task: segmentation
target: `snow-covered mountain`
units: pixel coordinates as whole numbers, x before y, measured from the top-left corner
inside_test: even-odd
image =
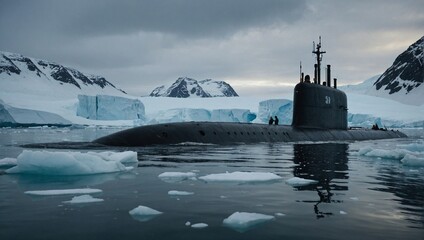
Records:
[[[24,56],[19,54],[4,52],[0,52],[0,98],[4,97],[8,93],[16,93],[29,94],[42,97],[50,97],[53,99],[59,99],[76,98],[78,94],[90,94],[94,95],[98,94],[121,95],[126,93],[122,90],[117,88],[103,77],[89,74],[85,74],[75,69],[52,62],[47,61]]]
[[[394,62],[375,82],[372,87],[366,92],[367,94],[382,97],[389,98],[403,103],[415,105],[423,105],[424,103],[424,46],[424,35],[423,37],[410,46],[409,46],[407,50],[402,53],[396,58]]]
[[[361,83],[353,85],[345,85],[338,87],[338,89],[350,93],[365,94],[371,89],[372,89],[374,84],[381,75],[382,74],[379,74],[368,79]]]
[[[180,77],[168,88],[163,85],[154,89],[149,96],[158,97],[173,97],[178,98],[201,97],[238,97],[238,95],[230,85],[223,81],[214,81],[209,79],[198,81],[194,79],[185,77]]]

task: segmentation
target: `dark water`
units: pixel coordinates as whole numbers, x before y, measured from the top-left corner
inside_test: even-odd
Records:
[[[0,239],[424,239],[424,168],[406,166],[399,161],[382,157],[367,157],[358,155],[358,150],[368,147],[376,149],[394,150],[410,144],[423,144],[423,130],[412,130],[414,137],[405,139],[370,141],[348,143],[258,144],[226,146],[209,145],[152,147],[135,149],[101,149],[118,151],[127,150],[138,151],[139,166],[131,172],[85,176],[61,177],[0,174]],[[89,141],[117,129],[0,129],[0,159],[7,157],[16,157],[23,151],[21,144],[57,141]],[[164,172],[195,172],[198,176],[229,172],[240,171],[271,172],[283,177],[282,181],[252,184],[228,183],[208,183],[198,180],[188,180],[171,183],[163,181],[157,176]],[[103,193],[91,194],[97,198],[102,198],[105,202],[80,204],[63,204],[73,196],[53,196],[35,197],[23,193],[30,190],[83,188],[86,187],[102,189]],[[223,225],[223,220],[236,211],[260,213],[275,216],[275,219],[256,226],[242,233]],[[148,221],[142,222],[133,219],[128,212],[139,205],[148,206],[164,213]],[[284,181],[294,176],[317,180],[318,184],[299,187],[291,187]],[[194,195],[177,197],[167,195],[170,190],[194,192]],[[185,225],[187,221],[193,223],[205,223],[209,226],[200,230]],[[88,151],[83,149],[73,149],[69,151]],[[284,213],[277,217],[276,213]]]

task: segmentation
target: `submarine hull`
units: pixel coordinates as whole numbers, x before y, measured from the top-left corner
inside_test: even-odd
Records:
[[[174,123],[150,125],[137,127],[125,130],[94,140],[94,143],[110,146],[145,146],[163,144],[175,144],[191,142],[197,143],[214,144],[248,143],[271,142],[288,142],[311,141],[348,141],[399,138],[407,137],[404,133],[397,131],[389,130],[389,131],[365,129],[353,129],[349,130],[331,129],[305,128],[300,128],[287,125],[272,125],[245,123],[211,122],[183,122],[181,123]]]

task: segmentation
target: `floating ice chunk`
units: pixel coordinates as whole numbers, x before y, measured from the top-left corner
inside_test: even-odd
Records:
[[[275,219],[275,217],[274,216],[257,213],[239,212],[235,212],[227,218],[223,220],[223,225],[233,229],[240,232],[244,232],[257,225],[265,222],[271,220]]]
[[[413,143],[402,145],[396,145],[399,147],[403,149],[404,149],[414,152],[424,152],[424,142],[422,141],[418,141],[420,142]]]
[[[297,177],[294,177],[287,180],[286,179],[286,183],[290,185],[295,187],[318,183],[318,181],[314,180],[301,178]]]
[[[351,200],[358,201],[360,199],[357,197],[350,197]]]
[[[145,206],[140,205],[140,206],[137,207],[129,211],[129,214],[136,220],[143,222],[148,221],[157,216],[158,215],[162,214],[162,212],[156,210]]]
[[[406,154],[402,160],[401,161],[404,165],[411,166],[420,167],[424,167],[424,155],[420,156],[416,156],[411,154]]]
[[[191,224],[191,222],[187,221],[185,224],[185,226],[190,226]]]
[[[204,228],[208,227],[208,224],[204,223],[195,223],[197,224],[192,224],[191,227],[194,228],[201,229],[199,228]]]
[[[267,172],[240,172],[236,171],[238,172],[227,173],[211,174],[204,176],[198,178],[207,182],[240,182],[244,183],[259,182],[267,182],[279,180],[281,179],[281,177],[275,174]]]
[[[275,216],[282,217],[287,215],[283,213],[275,213]]]
[[[117,172],[130,170],[133,167],[125,167],[117,156],[112,153],[104,154],[109,156],[107,157],[102,156],[103,153],[97,153],[65,152],[33,151],[25,150],[17,157],[17,166],[16,166],[5,171],[8,173],[22,173],[29,174],[52,175],[81,175],[105,173]],[[123,154],[124,159],[127,159],[129,154]]]
[[[80,196],[76,196],[72,198],[73,199],[69,201],[65,201],[62,203],[77,204],[82,203],[86,203],[101,202],[105,200],[98,198],[94,198],[90,195],[82,195]]]
[[[340,214],[342,215],[346,215],[347,213],[347,212],[340,210]]]
[[[358,155],[364,155],[373,150],[371,147],[365,147],[360,149],[359,148]]]
[[[59,195],[69,195],[84,194],[88,194],[99,193],[103,191],[99,189],[84,188],[82,189],[68,189],[48,190],[40,190],[30,191],[26,191],[25,194],[42,196]]]
[[[15,158],[2,158],[4,159],[0,159],[0,167],[12,167],[17,165],[17,159]]]
[[[177,196],[181,196],[192,195],[195,193],[191,192],[184,191],[170,190],[172,191],[168,191],[168,195]]]
[[[102,158],[107,161],[118,161],[122,163],[138,163],[137,154],[138,153],[133,151],[115,152],[108,151],[104,152],[88,152],[88,153],[96,156],[100,156]]]
[[[164,172],[157,176],[163,181],[171,183],[183,181],[189,179],[194,179],[192,178],[196,177],[196,173],[190,172]]]
[[[379,158],[392,159],[399,160],[403,158],[407,153],[408,151],[400,149],[389,150],[381,149],[373,149],[369,147],[365,147],[367,148],[362,148],[358,151],[358,155],[360,155],[370,157],[375,157]]]

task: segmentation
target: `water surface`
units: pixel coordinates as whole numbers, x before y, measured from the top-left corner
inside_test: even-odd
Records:
[[[267,143],[243,145],[187,145],[135,148],[105,148],[97,151],[111,150],[116,151],[130,150],[138,152],[138,167],[129,172],[86,176],[74,176],[0,175],[0,239],[200,239],[424,239],[424,168],[406,166],[398,160],[358,155],[358,150],[368,147],[379,149],[394,150],[413,143],[423,144],[423,130],[413,130],[412,138],[372,141],[332,143]],[[112,132],[117,129],[62,129],[0,129],[0,158],[17,157],[23,150],[21,144],[63,141],[89,141]],[[157,176],[164,172],[193,172],[200,176],[229,171],[272,172],[282,177],[281,181],[251,184],[235,183],[208,183],[200,180],[192,179],[176,182],[164,182]],[[97,188],[104,191],[91,196],[104,199],[103,203],[65,204],[73,196],[31,196],[23,193],[30,190],[64,189],[86,187]],[[236,211],[260,213],[275,216],[275,219],[241,232],[223,225],[223,220]],[[142,223],[131,217],[129,211],[140,205],[148,206],[164,213]],[[284,181],[293,177],[317,180],[317,184],[299,187],[290,186]],[[195,194],[187,196],[168,196],[170,190],[187,191]],[[205,223],[209,226],[198,230],[185,225],[188,221],[192,223]],[[76,148],[62,151],[89,151]],[[53,148],[46,151],[58,151]]]

